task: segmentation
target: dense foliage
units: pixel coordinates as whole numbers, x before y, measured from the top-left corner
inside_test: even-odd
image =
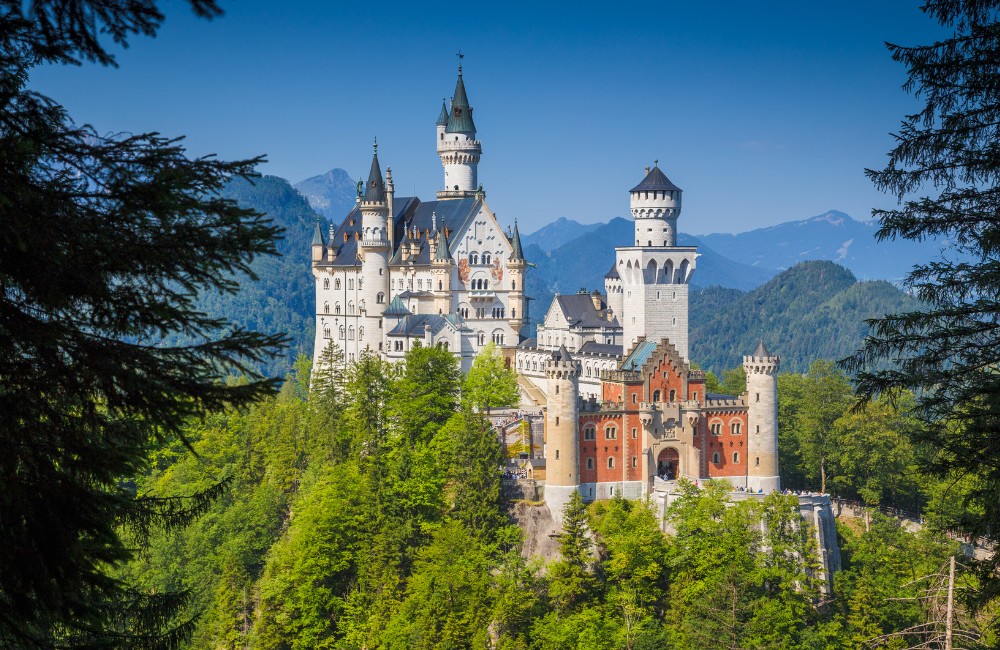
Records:
[[[1000,378],[1000,224],[997,218],[1000,201],[1000,129],[1000,4],[994,0],[928,0],[922,9],[945,29],[947,36],[929,45],[889,46],[893,59],[905,65],[908,77],[904,89],[916,95],[923,105],[904,119],[884,169],[867,171],[875,186],[899,200],[899,208],[874,212],[880,223],[879,238],[923,240],[932,237],[951,237],[957,253],[916,266],[906,281],[923,303],[923,308],[897,312],[874,320],[863,350],[850,361],[849,368],[858,372],[860,391],[869,399],[882,393],[892,398],[904,391],[914,392],[921,417],[929,422],[950,422],[948,426],[930,426],[916,430],[915,440],[928,443],[934,451],[923,465],[940,477],[960,472],[968,479],[967,512],[956,522],[975,534],[1000,542]],[[981,568],[988,584],[981,594],[988,601],[1000,593],[1000,556],[995,555]]]
[[[276,384],[256,373],[256,366],[279,347],[283,337],[252,332],[196,310],[195,299],[200,292],[234,293],[233,274],[251,274],[254,259],[276,253],[273,240],[279,231],[261,215],[218,196],[232,178],[250,176],[257,160],[234,162],[189,158],[179,142],[154,134],[103,136],[93,128],[76,125],[59,104],[27,88],[31,66],[87,60],[113,64],[99,36],[123,43],[132,34],[154,34],[162,19],[154,1],[106,2],[80,0],[73,2],[4,2],[0,15],[0,256],[0,532],[0,645],[6,648],[68,646],[171,647],[190,626],[174,617],[186,597],[183,588],[143,592],[107,573],[145,545],[151,527],[176,527],[204,508],[224,477],[167,500],[138,493],[129,478],[147,469],[150,451],[157,442],[177,440],[192,418],[231,406],[245,405],[274,392]],[[196,13],[214,16],[219,10],[211,0],[191,0]],[[175,333],[187,337],[185,346],[164,344]],[[232,372],[248,378],[238,384],[223,381]]]
[[[470,383],[463,384],[453,356],[441,349],[416,347],[397,368],[366,355],[344,373],[321,373],[310,379],[303,362],[278,396],[245,411],[225,411],[188,427],[197,457],[177,445],[164,448],[140,488],[161,496],[183,495],[228,476],[231,488],[200,519],[186,529],[158,532],[144,557],[128,566],[127,575],[150,590],[191,589],[190,615],[199,614],[190,647],[279,649],[370,648],[857,648],[861,641],[924,622],[928,614],[921,606],[891,598],[919,596],[922,586],[912,581],[939,568],[955,548],[929,532],[916,537],[876,513],[865,528],[842,530],[845,570],[837,575],[834,599],[822,594],[814,531],[799,517],[794,495],[730,503],[727,483],[687,484],[666,515],[667,536],[650,503],[618,499],[586,506],[577,496],[565,510],[557,557],[525,559],[520,555],[523,530],[516,524],[502,478],[502,449],[498,436],[468,403]],[[521,503],[516,511],[527,514],[542,506]]]

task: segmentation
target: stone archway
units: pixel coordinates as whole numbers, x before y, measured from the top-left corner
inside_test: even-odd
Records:
[[[672,447],[668,447],[659,453],[657,459],[657,475],[664,480],[677,480],[680,475],[680,460],[678,450]]]

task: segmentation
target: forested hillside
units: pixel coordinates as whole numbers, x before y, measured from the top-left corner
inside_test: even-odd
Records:
[[[815,261],[800,263],[750,292],[717,287],[693,290],[690,300],[690,338],[692,359],[705,368],[717,372],[740,365],[743,356],[752,352],[762,338],[770,350],[781,357],[782,371],[805,372],[815,359],[841,359],[858,350],[867,331],[864,319],[915,309],[917,302],[886,281],[858,282],[850,271],[832,262]]]
[[[210,294],[200,296],[199,307],[212,316],[218,316],[253,331],[286,334],[289,338],[289,346],[283,354],[264,365],[262,369],[265,375],[281,377],[287,373],[298,356],[303,354],[311,356],[315,323],[315,288],[310,265],[310,244],[316,220],[321,218],[309,206],[306,200],[283,179],[272,176],[263,176],[250,181],[238,179],[230,183],[223,192],[224,196],[234,199],[242,206],[252,208],[266,214],[275,224],[284,228],[283,237],[276,243],[280,256],[258,258],[252,265],[257,280],[246,277],[240,279],[240,291],[234,294]],[[328,222],[320,220],[325,234]]]
[[[253,648],[257,650],[489,648],[508,650],[765,648],[854,650],[863,640],[925,622],[928,614],[908,600],[922,589],[912,578],[936,570],[956,548],[939,537],[910,535],[896,521],[875,515],[868,530],[842,529],[845,570],[837,575],[835,600],[819,598],[814,538],[809,528],[796,525],[795,496],[776,495],[727,505],[727,484],[683,485],[684,494],[666,515],[675,534],[664,537],[649,504],[618,499],[586,507],[577,499],[566,509],[559,559],[544,564],[521,558],[521,530],[514,524],[502,479],[502,446],[485,421],[460,400],[461,377],[453,356],[443,350],[416,348],[400,369],[367,355],[343,374],[317,376],[309,395],[308,361],[301,364],[279,395],[243,412],[223,412],[190,424],[185,432],[197,455],[178,444],[158,451],[151,471],[139,481],[140,494],[184,497],[222,482],[226,491],[189,527],[158,532],[125,573],[156,593],[188,590],[193,633],[187,648]]]

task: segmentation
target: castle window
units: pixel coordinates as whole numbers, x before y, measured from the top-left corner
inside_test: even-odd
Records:
[[[355,336],[355,331],[353,326],[351,326],[348,330],[348,340],[354,340]]]
[[[661,391],[657,390],[653,392],[652,397],[652,402],[659,402],[660,400],[660,392]]]
[[[347,288],[349,289],[353,289],[354,287],[354,282],[353,278],[349,278],[347,284]]]
[[[345,328],[342,324],[339,329],[339,335],[340,339],[345,339]]]
[[[755,466],[759,467],[760,463],[760,461],[759,457],[756,457],[755,462]]]
[[[632,428],[631,434],[633,439],[637,439],[637,428]]]
[[[376,302],[379,304],[383,304],[385,301],[385,295],[383,292],[379,292],[376,297]]]
[[[479,258],[478,253],[470,253],[469,258],[469,263],[472,264],[478,264],[479,260]]]
[[[381,267],[379,270],[379,275],[382,276],[383,274],[383,270]]]
[[[584,429],[584,440],[595,440],[596,436],[596,430],[593,426],[589,426]]]
[[[669,392],[669,401],[672,403],[676,401],[676,391],[672,388]]]
[[[380,330],[381,329],[383,328],[383,323],[381,317],[378,322],[378,326]]]
[[[559,394],[559,388],[558,383],[555,388],[555,393],[558,394]]]
[[[756,393],[756,402],[759,402],[760,400],[760,393]]]
[[[353,301],[352,301],[348,303],[347,310],[347,315],[351,315],[355,314],[355,307]]]
[[[760,425],[756,425],[756,433],[759,434],[760,432]]]
[[[325,314],[329,314],[330,312],[329,302],[325,302],[324,305],[324,312]]]
[[[341,306],[339,302],[337,302],[334,309],[335,309],[334,313],[338,315],[341,313]]]
[[[327,327],[324,327],[324,338],[328,338],[327,339],[331,338],[331,330],[329,326],[325,326]]]
[[[516,290],[516,281],[512,281],[511,285],[511,289],[514,290]]]
[[[328,278],[324,278],[323,283],[323,289],[329,289],[329,280]]]
[[[738,464],[740,459],[739,454],[739,452],[734,452],[733,455],[733,462],[734,464]]]
[[[423,284],[422,280],[418,279],[417,282],[417,288],[418,290],[423,288]]]
[[[698,400],[698,392],[696,391],[692,393],[692,399],[696,401]]]
[[[336,278],[334,282],[334,286],[335,290],[339,290],[341,287],[341,282],[339,278]]]
[[[733,435],[739,435],[741,432],[741,423],[739,422],[735,422],[731,424],[731,431]]]
[[[559,458],[559,449],[555,450],[555,459],[558,460]]]
[[[588,470],[590,470],[594,469],[594,459],[592,458],[587,458],[587,461],[586,466]]]
[[[444,282],[440,281],[438,283],[438,291],[443,290],[443,283]]]
[[[631,460],[631,466],[634,468],[638,467],[637,466],[637,457],[633,456]]]
[[[491,257],[489,253],[484,253],[482,256],[482,264],[490,264],[491,260]]]
[[[615,465],[615,461],[614,457],[609,457],[607,461],[607,465],[609,469],[613,469]]]
[[[713,422],[710,426],[710,430],[711,434],[716,436],[721,435],[721,426],[722,426],[720,422]]]
[[[616,427],[612,426],[605,430],[606,439],[617,439],[617,432]]]
[[[720,464],[720,456],[719,452],[713,452],[712,457],[712,462],[717,465]]]
[[[637,395],[638,394],[634,393],[632,395],[632,403],[635,404],[637,403]]]
[[[363,327],[359,327],[358,334],[359,340],[363,337],[364,333],[364,329]]]
[[[443,341],[442,344],[442,346],[445,351],[448,351],[449,349],[449,342],[447,341]]]

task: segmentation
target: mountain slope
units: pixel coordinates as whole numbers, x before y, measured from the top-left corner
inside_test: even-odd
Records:
[[[539,320],[548,308],[554,293],[576,293],[580,288],[604,290],[604,276],[614,263],[616,246],[629,246],[635,233],[633,221],[617,217],[604,224],[598,224],[590,231],[546,252],[531,235],[533,243],[525,248],[526,258],[537,266],[528,276],[527,287],[529,294],[534,300],[531,311],[533,321]],[[700,254],[692,281],[693,286],[708,286],[717,285],[748,290],[758,286],[775,275],[777,271],[735,262],[720,255],[691,236],[681,233],[677,239],[680,246],[698,246]],[[575,223],[564,219],[563,228]]]
[[[861,279],[882,279],[897,283],[903,279],[914,264],[934,258],[949,244],[944,240],[917,242],[906,240],[879,242],[875,240],[876,224],[872,222],[860,222],[839,211],[831,210],[821,215],[800,221],[794,221],[737,234],[719,234],[698,235],[699,239],[722,255],[745,264],[783,268],[789,268],[800,262],[810,260],[829,260],[845,266]]]
[[[274,176],[265,176],[250,182],[239,179],[230,183],[223,192],[224,196],[234,199],[240,204],[267,214],[275,223],[285,229],[284,236],[277,244],[280,257],[261,257],[253,262],[252,269],[259,278],[255,281],[245,277],[240,279],[240,291],[234,295],[213,294],[201,296],[199,307],[211,315],[224,317],[250,330],[288,334],[292,341],[283,354],[263,366],[262,370],[268,375],[281,376],[288,372],[299,354],[311,356],[314,330],[314,283],[311,274],[310,245],[315,222],[319,217],[300,194],[285,180]],[[324,232],[328,226],[322,221]]]
[[[339,223],[354,206],[357,193],[357,186],[344,169],[335,168],[324,174],[311,177],[294,184],[294,188],[308,200],[310,207],[331,221]]]
[[[850,271],[829,261],[811,261],[797,265],[750,292],[714,287],[693,292],[691,297],[690,334],[692,360],[716,372],[740,365],[743,355],[751,353],[762,338],[770,350],[781,357],[781,366],[783,371],[804,372],[815,358],[841,359],[858,349],[867,331],[865,319],[915,308],[916,301],[886,281],[858,281]]]
[[[571,241],[600,228],[603,224],[599,223],[589,224],[582,224],[564,217],[560,218],[546,225],[531,234],[522,236],[522,242],[523,246],[537,245],[540,250],[547,253]]]

